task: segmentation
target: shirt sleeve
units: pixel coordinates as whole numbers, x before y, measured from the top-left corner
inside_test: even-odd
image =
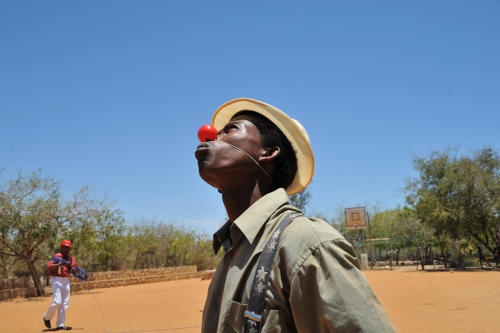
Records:
[[[292,278],[291,282],[290,305],[296,328],[298,332],[333,332],[337,333],[350,332],[371,332],[375,333],[396,332],[391,321],[370,287],[359,266],[355,253],[351,245],[343,239],[337,239],[324,242],[315,247],[309,249],[302,257],[304,261]]]

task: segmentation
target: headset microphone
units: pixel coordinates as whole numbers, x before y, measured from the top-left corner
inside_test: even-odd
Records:
[[[242,149],[232,144],[228,143],[230,145],[235,149],[240,151],[250,158],[259,169],[266,175],[269,180],[273,180],[272,179],[265,169],[248,153]]]

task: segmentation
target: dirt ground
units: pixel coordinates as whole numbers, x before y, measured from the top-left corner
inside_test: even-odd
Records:
[[[473,333],[500,332],[500,271],[456,272],[374,271],[364,272],[372,287],[391,317],[398,331],[402,333],[451,332],[458,333],[462,332]],[[200,325],[204,300],[210,280],[191,279],[187,280],[147,284],[79,292],[72,295],[67,315],[67,325],[73,326],[73,331],[99,333],[181,332],[186,333],[200,332]],[[49,297],[29,299],[16,299],[0,303],[0,332],[44,332],[42,317],[51,300]]]

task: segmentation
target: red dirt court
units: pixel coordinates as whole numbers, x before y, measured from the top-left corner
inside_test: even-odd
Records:
[[[367,271],[365,273],[373,289],[387,310],[398,331],[402,333],[424,333],[428,332],[451,333],[491,333],[500,331],[500,271],[458,272],[384,271]],[[206,280],[192,279],[188,280],[146,284],[78,292],[72,295],[67,315],[68,325],[73,327],[73,331],[98,333],[103,332],[114,333],[171,332],[193,333],[200,332],[200,325],[205,295],[210,281]],[[44,332],[42,317],[51,301],[50,297],[28,299],[16,299],[0,303],[0,332]]]

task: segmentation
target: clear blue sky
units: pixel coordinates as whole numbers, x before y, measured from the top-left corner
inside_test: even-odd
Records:
[[[309,133],[316,158],[316,171],[312,185],[312,202],[308,211],[333,215],[336,207],[380,203],[384,209],[404,204],[403,188],[407,177],[415,176],[412,166],[412,156],[457,145],[464,154],[487,145],[500,150],[500,2],[492,0],[476,1],[200,1],[121,1],[2,1],[0,8],[0,165],[4,169],[2,179],[13,177],[19,169],[26,171],[41,168],[44,174],[64,181],[64,191],[68,194],[88,183],[99,198],[106,194],[113,199],[129,221],[154,218],[211,233],[220,225],[225,213],[219,194],[199,178],[194,154],[198,126],[210,122],[214,110],[226,101],[238,97],[256,98],[276,106],[303,123]]]

